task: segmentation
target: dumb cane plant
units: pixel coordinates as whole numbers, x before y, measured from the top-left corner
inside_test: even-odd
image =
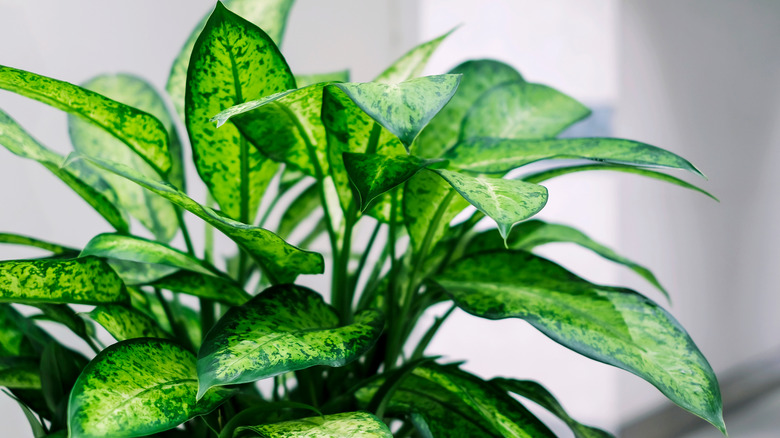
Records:
[[[191,36],[172,67],[167,89],[176,112],[168,113],[164,99],[145,81],[130,75],[101,75],[80,86],[0,65],[0,88],[46,103],[69,114],[69,132],[76,152],[66,159],[43,146],[0,111],[0,143],[14,154],[40,162],[87,201],[116,231],[96,236],[80,250],[15,234],[0,234],[0,242],[41,248],[53,254],[44,258],[0,261],[0,383],[21,406],[37,437],[209,437],[260,436],[269,437],[392,436],[451,437],[548,437],[554,433],[523,406],[529,400],[561,418],[579,438],[611,435],[573,420],[546,389],[534,381],[499,378],[487,381],[456,365],[425,355],[428,344],[455,307],[484,319],[521,318],[561,345],[592,359],[618,367],[647,380],[675,403],[725,432],[718,385],[712,370],[687,333],[665,309],[633,290],[590,283],[531,251],[549,242],[573,242],[630,268],[663,291],[652,273],[565,225],[529,219],[544,207],[549,195],[542,181],[574,172],[604,170],[633,173],[707,193],[658,169],[698,170],[685,159],[649,144],[614,138],[556,138],[561,131],[590,114],[583,104],[549,87],[525,81],[511,66],[492,60],[468,61],[444,75],[418,77],[427,60],[446,35],[415,47],[370,83],[350,83],[346,73],[294,77],[278,48],[291,0],[236,0],[220,3]],[[186,194],[182,147],[173,114],[182,117],[198,174],[208,188],[209,199],[199,204]],[[62,323],[95,351],[91,359],[65,346],[37,325],[40,319]],[[183,219],[185,211],[205,222],[205,248],[197,252]],[[214,228],[236,244],[237,255],[222,263],[214,258]],[[294,283],[300,274],[322,274],[327,264],[332,281],[311,289]],[[565,164],[524,172],[528,163],[564,158],[590,159],[590,164]],[[432,305],[447,302],[452,306],[429,327],[418,327],[422,316]],[[129,215],[150,231],[151,239],[131,234]],[[106,347],[97,340],[95,322],[118,341]],[[327,258],[308,249],[324,236],[329,243]],[[169,243],[180,232],[187,247],[175,248]],[[271,230],[264,228],[269,217],[280,218]],[[496,223],[498,231],[476,226],[484,222]],[[369,238],[358,246],[358,227]],[[184,296],[198,297],[199,305],[189,305]]]

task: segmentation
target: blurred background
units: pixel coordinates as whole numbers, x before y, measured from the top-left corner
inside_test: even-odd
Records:
[[[776,200],[780,182],[780,17],[780,2],[773,0],[486,0],[481,2],[446,0],[298,0],[292,9],[282,50],[295,73],[314,73],[350,69],[353,81],[368,81],[411,47],[461,25],[442,45],[425,72],[442,73],[468,58],[495,58],[513,65],[530,81],[544,83],[565,92],[594,109],[594,117],[571,129],[579,136],[615,136],[639,140],[671,150],[689,159],[709,177],[709,181],[692,181],[720,198],[720,203],[683,188],[618,173],[579,174],[549,181],[550,203],[539,217],[576,226],[598,241],[651,268],[672,295],[672,305],[630,271],[613,266],[585,250],[561,244],[544,248],[543,253],[593,282],[628,285],[668,307],[694,339],[719,376],[724,398],[726,423],[734,437],[776,437],[780,428],[780,290],[780,226],[780,206]],[[79,84],[99,73],[128,72],[144,76],[162,92],[173,59],[196,23],[213,8],[213,0],[119,1],[0,0],[0,63]],[[503,375],[538,380],[552,390],[576,419],[630,437],[717,437],[720,433],[678,408],[671,408],[655,388],[631,375],[581,357],[552,342],[522,321],[483,321],[459,312],[449,319],[428,352],[466,362],[466,368],[485,377]],[[0,149],[0,231],[31,235],[73,246],[83,246],[94,234],[110,230],[103,220],[43,168]],[[0,106],[47,146],[64,154],[70,150],[65,115],[42,104],[0,91]],[[5,437],[32,437],[18,407],[7,397],[0,397],[0,416]],[[0,247],[1,259],[28,256],[21,248]],[[193,187],[195,200],[204,199],[203,187]],[[327,284],[314,277],[308,285]],[[570,436],[551,420],[562,436]]]

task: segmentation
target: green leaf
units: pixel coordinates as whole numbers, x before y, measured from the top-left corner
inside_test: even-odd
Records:
[[[392,84],[402,82],[411,79],[420,75],[425,67],[429,59],[444,39],[448,37],[455,29],[455,28],[442,35],[432,40],[423,43],[417,46],[405,54],[379,75],[374,81],[379,83]]]
[[[24,332],[17,322],[26,319],[8,303],[0,303],[0,357],[17,356],[33,356],[35,351],[29,341],[25,336]]]
[[[529,83],[521,80],[500,84],[489,90],[478,99],[463,119],[459,137],[460,140],[476,137],[495,137],[521,139],[537,139],[554,137],[572,124],[590,115],[590,110],[572,98],[545,85]]]
[[[78,250],[57,244],[22,235],[7,233],[0,233],[0,243],[22,245],[39,248],[51,252],[55,255],[63,255],[70,254],[77,255],[79,251]]]
[[[64,347],[57,342],[52,341],[47,344],[41,355],[40,364],[40,371],[43,399],[53,415],[52,429],[65,428],[67,421],[67,411],[68,395],[79,375],[88,362],[82,355]]]
[[[34,315],[33,318],[38,319],[44,319],[62,324],[75,334],[89,343],[89,337],[94,334],[94,327],[88,323],[66,304],[59,304],[42,303],[34,305],[44,313],[41,315]]]
[[[412,79],[396,84],[370,83],[344,83],[332,85],[344,91],[355,104],[378,123],[397,136],[408,150],[416,137],[427,124],[451,99],[458,87],[460,80],[460,75],[438,75]]]
[[[212,276],[186,270],[182,270],[157,280],[148,284],[155,287],[217,301],[233,306],[243,304],[252,297],[240,287],[240,285],[228,278]]]
[[[115,101],[87,89],[62,81],[9,67],[0,66],[0,88],[34,99],[58,109],[79,117],[101,128],[127,145],[136,152],[160,174],[167,174],[171,167],[171,158],[168,151],[168,134],[160,121],[150,114]]]
[[[17,403],[22,410],[31,427],[34,438],[43,438],[47,436],[44,428],[40,420],[36,417],[31,408],[27,406],[24,402],[7,391],[3,390],[3,392],[17,402]]]
[[[127,437],[148,435],[173,428],[195,416],[207,413],[224,401],[224,394],[212,390],[196,404],[197,378],[195,367],[195,357],[177,344],[161,339],[144,338],[119,342],[100,352],[87,366],[77,380],[70,395],[68,410],[68,426],[70,437]]]
[[[0,386],[16,389],[41,389],[41,381],[38,366],[38,359],[29,357],[0,357]]]
[[[547,189],[542,186],[522,181],[468,176],[460,173],[444,170],[436,170],[457,192],[478,209],[496,221],[501,236],[506,241],[513,224],[526,219],[541,211],[548,199]]]
[[[0,110],[0,144],[17,156],[37,161],[65,183],[88,203],[118,231],[126,234],[129,230],[129,226],[124,215],[112,202],[116,195],[106,184],[105,180],[94,172],[90,175],[83,175],[90,170],[82,168],[80,172],[62,169],[63,157],[48,149],[39,143],[6,114]],[[98,186],[103,186],[113,196],[109,197],[97,189]],[[89,182],[80,177],[79,173],[88,178]]]
[[[251,431],[264,438],[325,438],[348,437],[375,438],[392,438],[393,436],[388,427],[378,418],[366,412],[349,412],[317,417],[312,417],[278,423],[255,426],[248,426],[237,428],[235,432]]]
[[[650,166],[674,169],[682,169],[703,176],[690,162],[675,154],[657,147],[635,141],[613,138],[572,138],[541,140],[523,140],[499,138],[471,138],[461,142],[444,156],[453,167],[476,173],[503,173],[515,168],[534,162],[547,159],[572,158],[581,158],[604,162],[637,166]]]
[[[457,91],[448,104],[435,116],[421,133],[416,141],[412,151],[416,155],[428,158],[438,158],[455,144],[458,139],[463,119],[476,100],[492,87],[505,82],[522,80],[522,76],[512,67],[499,61],[489,60],[474,60],[462,63],[450,71],[451,74],[462,74],[462,79]]]
[[[258,26],[280,46],[287,19],[293,0],[226,0],[222,3],[233,12]],[[188,67],[195,42],[205,26],[208,17],[204,17],[191,33],[173,64],[168,79],[166,90],[171,98],[177,112],[183,121],[184,117],[186,83]]]
[[[103,327],[118,341],[123,341],[129,339],[147,337],[166,339],[172,337],[160,328],[154,320],[142,313],[130,307],[121,305],[100,305],[87,314],[92,319]]]
[[[472,314],[489,319],[518,318],[524,319],[555,341],[587,357],[624,369],[650,382],[675,403],[710,422],[725,433],[719,388],[713,371],[690,337],[670,314],[653,302],[631,290],[592,284],[572,274],[554,263],[525,252],[503,251],[476,254],[451,265],[436,280],[451,295],[458,306]]]
[[[101,259],[94,257],[85,257],[76,259],[30,260],[17,260],[0,262],[0,301],[31,304],[40,303],[63,303],[94,304],[124,302],[129,299],[123,283],[114,271]]]
[[[614,438],[612,434],[599,429],[583,425],[572,418],[568,414],[561,405],[549,391],[537,382],[532,381],[500,378],[496,378],[490,382],[510,392],[517,394],[538,404],[555,415],[562,420],[570,427],[576,438]]]
[[[154,115],[165,127],[168,138],[169,152],[172,159],[170,171],[166,179],[178,187],[184,187],[181,145],[172,120],[162,99],[152,86],[142,79],[128,74],[107,74],[95,77],[84,83],[83,87],[125,104]],[[153,195],[117,176],[109,174],[104,176],[117,195],[119,204],[153,233],[158,240],[166,242],[170,241],[179,229],[175,211],[169,202]],[[122,162],[150,177],[158,177],[157,173],[137,154],[111,135],[76,116],[68,116],[69,134],[75,150],[85,155]]]
[[[231,308],[207,335],[198,354],[199,398],[212,386],[246,383],[317,365],[342,366],[356,359],[374,345],[383,328],[385,322],[379,313],[373,310],[357,313],[352,324],[340,326],[338,316],[333,308],[325,303],[320,295],[304,287],[292,285],[281,285],[269,288],[242,306]]]
[[[277,233],[284,238],[289,238],[293,231],[320,206],[319,190],[316,184],[312,184],[293,200],[283,213],[280,219]]]
[[[353,185],[357,191],[360,211],[364,211],[378,196],[401,184],[413,176],[420,170],[429,165],[441,160],[424,160],[411,155],[387,156],[376,154],[367,154],[344,152],[343,157],[345,168]]]
[[[136,262],[162,265],[191,271],[209,275],[217,275],[199,260],[185,253],[160,243],[137,237],[106,233],[97,235],[90,240],[82,251],[81,256],[94,256]]]
[[[271,232],[261,228],[235,221],[207,207],[200,205],[186,195],[167,183],[146,178],[129,168],[117,163],[111,163],[91,158],[87,158],[102,168],[122,176],[167,199],[173,203],[189,211],[222,232],[234,241],[260,264],[266,267],[274,281],[278,283],[292,282],[298,274],[317,274],[322,273],[324,269],[322,256],[317,253],[301,250],[289,244]]]
[[[697,191],[711,198],[716,201],[720,201],[715,196],[700,188],[685,181],[667,174],[651,170],[622,165],[604,164],[593,164],[589,165],[585,165],[561,167],[538,172],[523,177],[522,179],[528,182],[537,183],[559,176],[582,171],[588,171],[609,170],[635,174],[667,182],[692,190]]]
[[[657,288],[668,298],[668,293],[650,270],[618,254],[611,249],[596,242],[577,229],[561,224],[548,223],[537,220],[531,220],[518,225],[514,234],[506,242],[506,247],[510,249],[517,249],[529,251],[538,246],[550,243],[573,243],[588,249],[606,259],[623,265],[629,268],[645,279]],[[504,243],[489,231],[476,235],[471,241],[465,251],[467,255],[482,251],[500,249],[504,247]]]
[[[185,120],[198,173],[225,214],[232,218],[248,223],[252,221],[257,210],[263,193],[278,167],[276,163],[264,157],[247,143],[235,126],[227,125],[217,130],[210,122],[210,118],[224,109],[254,99],[295,88],[295,81],[285,60],[272,40],[263,30],[228,10],[219,1],[194,46],[187,73],[185,104]]]
[[[295,74],[296,83],[299,88],[303,88],[314,84],[326,82],[349,82],[350,78],[350,70],[343,70],[325,73],[305,74],[301,75],[299,74]]]

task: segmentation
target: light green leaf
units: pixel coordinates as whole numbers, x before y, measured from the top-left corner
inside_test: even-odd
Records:
[[[39,370],[39,362],[37,358],[29,357],[0,357],[0,386],[4,386],[12,389],[41,389],[41,380]]]
[[[236,434],[245,431],[251,431],[264,438],[336,438],[349,437],[372,438],[392,438],[393,436],[388,427],[378,418],[371,414],[364,412],[350,412],[307,418],[265,425],[240,427],[236,429]]]
[[[420,170],[429,165],[441,160],[424,160],[411,155],[387,156],[376,154],[367,154],[344,152],[343,157],[345,167],[350,179],[358,194],[358,204],[361,211],[365,210],[378,196],[401,184],[413,176]]]
[[[374,81],[379,83],[392,84],[402,82],[411,79],[420,75],[425,67],[429,59],[444,39],[448,37],[455,29],[455,28],[432,40],[423,43],[417,46],[405,54],[379,75]]]
[[[123,213],[113,204],[116,194],[107,185],[106,181],[95,172],[90,175],[86,175],[90,169],[86,168],[67,170],[61,168],[64,158],[40,144],[5,113],[0,110],[0,144],[17,156],[37,161],[65,183],[89,204],[115,228],[120,232],[127,233],[129,229],[129,225]],[[98,187],[103,189],[102,194]]]
[[[280,46],[287,19],[293,0],[226,0],[222,2],[225,6],[236,14],[253,23],[259,27]],[[188,67],[195,42],[205,25],[208,17],[204,17],[191,33],[173,64],[168,79],[166,90],[171,98],[175,108],[183,121],[184,118],[185,94]]]
[[[344,83],[332,85],[344,91],[355,104],[377,122],[398,137],[408,150],[416,137],[427,124],[451,99],[458,87],[460,80],[460,75],[438,75],[412,79],[396,84],[370,83]]]
[[[231,305],[241,305],[252,297],[241,288],[239,284],[226,277],[216,277],[212,275],[206,275],[190,271],[182,270],[157,280],[148,285],[175,292],[184,293],[202,298],[210,299]]]
[[[106,260],[111,267],[120,277],[126,285],[138,285],[147,284],[178,271],[177,268],[165,265],[145,263],[118,259],[108,259]]]
[[[117,163],[111,163],[91,158],[87,158],[102,168],[122,176],[163,197],[175,204],[189,211],[222,232],[238,244],[260,264],[268,269],[269,274],[276,283],[293,282],[297,274],[317,274],[322,273],[324,269],[322,256],[317,253],[301,250],[289,244],[271,232],[261,228],[235,221],[207,207],[200,205],[186,195],[167,183],[146,178],[129,168]]]
[[[305,74],[301,75],[299,74],[295,74],[296,83],[299,88],[303,88],[317,83],[330,82],[349,82],[350,78],[350,70],[343,70],[325,73]]]
[[[53,243],[22,235],[7,233],[0,233],[0,243],[7,244],[25,245],[26,246],[35,247],[49,251],[56,255],[71,254],[78,255],[79,250]]]
[[[235,126],[227,125],[217,130],[209,120],[224,109],[244,102],[295,88],[295,81],[285,60],[269,36],[256,26],[228,10],[219,1],[194,46],[187,73],[185,104],[185,122],[189,135],[196,167],[199,174],[223,212],[232,218],[251,223],[257,211],[263,193],[278,167],[276,163],[264,157],[247,143]]]
[[[289,238],[293,231],[320,206],[320,201],[319,192],[316,184],[312,184],[294,199],[281,216],[277,233],[285,239]]]
[[[506,241],[513,224],[526,219],[541,211],[548,199],[547,189],[542,186],[522,181],[468,176],[460,173],[444,170],[436,170],[457,192],[478,209],[496,221],[501,236]]]
[[[123,283],[114,271],[103,261],[93,256],[74,259],[17,260],[0,262],[0,301],[31,304],[40,303],[65,303],[92,304],[126,302],[129,298]]]
[[[130,307],[121,305],[100,305],[87,314],[93,320],[102,326],[118,341],[123,341],[128,339],[145,337],[162,338],[166,339],[172,337],[160,328],[154,320],[142,313]]]
[[[475,137],[495,137],[521,139],[537,139],[554,137],[572,124],[590,115],[590,110],[572,98],[549,87],[520,80],[502,84],[490,89],[479,98],[465,116],[460,130],[459,141]]]
[[[340,326],[338,316],[333,308],[324,302],[320,295],[304,287],[292,285],[282,285],[269,288],[242,306],[231,308],[207,335],[198,354],[199,398],[211,387],[250,382],[317,365],[342,366],[357,358],[374,345],[383,328],[385,322],[379,313],[372,310],[358,313],[351,324]]]
[[[438,158],[455,144],[458,139],[463,119],[474,103],[487,91],[493,87],[505,82],[522,80],[522,76],[512,67],[499,61],[489,60],[474,60],[465,62],[452,69],[449,73],[454,74],[462,74],[462,79],[457,91],[448,104],[435,116],[421,133],[413,146],[412,152],[416,155],[427,158]]]
[[[0,88],[34,99],[58,109],[79,117],[101,128],[127,145],[136,152],[160,174],[165,175],[171,169],[171,158],[168,151],[168,134],[160,121],[150,114],[107,98],[90,90],[62,81],[9,67],[0,66]]]
[[[631,290],[592,284],[572,274],[554,263],[525,252],[503,251],[475,254],[452,265],[435,280],[451,295],[458,306],[472,314],[489,319],[522,318],[557,342],[587,357],[624,369],[650,382],[672,401],[710,422],[725,433],[719,388],[713,371],[689,336],[672,316],[653,302]]]
[[[193,417],[211,411],[224,401],[225,394],[212,390],[196,404],[197,379],[194,356],[176,344],[162,339],[143,338],[119,342],[100,352],[87,366],[77,380],[70,395],[68,410],[68,422],[69,436],[73,438],[100,437],[128,437],[148,435],[173,428]]]
[[[547,159],[572,158],[581,158],[604,162],[637,166],[649,166],[685,170],[704,176],[690,162],[675,154],[657,147],[635,141],[613,138],[571,138],[540,140],[522,140],[502,138],[470,138],[460,142],[456,147],[446,153],[444,158],[448,159],[453,167],[476,173],[503,173],[515,168],[534,162]]]
[[[555,415],[562,420],[570,427],[576,438],[614,438],[612,434],[599,429],[583,425],[572,418],[568,414],[561,405],[549,391],[537,382],[532,381],[500,378],[492,379],[491,383],[496,385],[507,391],[512,392],[530,400],[538,404]]]

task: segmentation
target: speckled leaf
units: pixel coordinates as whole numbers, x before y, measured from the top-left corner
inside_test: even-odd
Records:
[[[0,386],[15,389],[41,389],[41,382],[39,370],[39,362],[37,358],[31,357],[0,357]]]
[[[147,435],[173,428],[193,417],[210,411],[224,401],[225,394],[212,390],[196,404],[197,379],[194,356],[177,344],[162,339],[142,338],[117,343],[100,352],[85,368],[76,382],[70,395],[68,410],[68,427],[71,438],[101,437],[130,437]]]
[[[226,0],[222,3],[236,14],[253,23],[262,29],[280,46],[287,19],[293,0]],[[188,67],[195,42],[205,25],[208,17],[204,17],[190,35],[173,64],[168,79],[166,90],[171,98],[175,108],[183,121],[184,118],[185,91]]]
[[[372,438],[392,438],[393,436],[388,427],[378,418],[371,414],[364,412],[349,412],[301,419],[271,424],[267,424],[256,426],[247,426],[236,429],[236,433],[247,432],[253,432],[264,438],[336,438],[349,437]]]
[[[19,125],[5,113],[0,110],[0,144],[6,148],[15,155],[37,161],[65,183],[80,196],[113,226],[117,231],[126,233],[130,230],[127,220],[123,214],[112,202],[116,195],[107,185],[106,181],[95,172],[90,175],[83,175],[90,170],[82,168],[82,172],[75,172],[71,170],[65,170],[60,167],[64,160],[61,156],[40,144]],[[80,175],[90,177],[86,182]],[[100,188],[111,193],[102,193]],[[106,194],[114,194],[107,198]]]
[[[105,328],[117,341],[121,341],[129,339],[146,337],[161,338],[170,338],[170,335],[160,328],[154,320],[142,313],[128,306],[116,305],[100,305],[87,314],[93,320]]]
[[[701,176],[700,171],[684,158],[663,149],[643,143],[615,138],[572,138],[541,140],[524,140],[500,138],[471,138],[460,142],[444,156],[454,167],[471,172],[480,173],[503,173],[515,168],[534,162],[546,159],[570,158],[579,158],[612,163],[686,170]]]
[[[246,292],[236,283],[228,278],[219,277],[183,270],[164,277],[149,284],[149,285],[163,289],[218,301],[230,305],[241,305],[252,297]]]
[[[499,85],[487,91],[475,102],[464,118],[459,136],[460,140],[476,137],[496,137],[522,139],[537,139],[554,137],[570,125],[590,115],[590,110],[570,97],[544,85],[530,83],[520,80]]]
[[[85,257],[74,259],[17,260],[0,262],[0,301],[33,304],[38,302],[51,303],[63,303],[94,304],[123,302],[129,299],[123,283],[114,271],[101,259],[94,257]]]
[[[165,265],[145,263],[118,259],[108,259],[106,260],[111,267],[120,277],[126,285],[130,286],[147,284],[171,274],[177,271],[177,268]]]
[[[204,266],[201,261],[183,252],[160,243],[138,237],[106,233],[97,235],[90,240],[82,251],[81,255],[86,256],[90,255],[95,256],[143,263],[163,265],[209,275],[217,275]]]
[[[173,203],[189,211],[222,232],[238,244],[259,263],[267,268],[270,276],[276,283],[292,282],[298,274],[317,274],[322,273],[324,269],[322,256],[318,253],[301,250],[289,244],[269,231],[233,220],[209,208],[199,204],[174,187],[167,183],[146,178],[129,168],[117,163],[111,163],[91,158],[87,158],[92,162],[107,170],[122,176],[169,200]]]
[[[373,310],[357,313],[352,324],[340,326],[338,316],[333,308],[324,302],[321,296],[312,290],[297,285],[279,285],[267,289],[242,306],[231,308],[206,336],[198,355],[199,397],[210,387],[250,382],[317,365],[342,366],[357,358],[374,345],[383,328],[384,322],[379,313]]]
[[[448,104],[435,116],[421,133],[413,146],[412,152],[416,155],[428,158],[438,158],[455,144],[458,139],[463,119],[470,108],[484,93],[493,87],[505,82],[522,80],[522,76],[512,67],[499,61],[489,60],[471,60],[463,63],[452,69],[449,73],[456,74],[462,74],[462,79],[457,91]]]
[[[343,158],[345,167],[350,179],[358,194],[358,206],[362,212],[380,195],[403,183],[423,168],[441,160],[425,160],[411,155],[387,156],[375,154],[350,153],[345,151]]]
[[[649,269],[630,260],[618,254],[611,249],[593,240],[577,229],[561,224],[548,223],[538,220],[530,220],[517,225],[513,234],[506,242],[506,248],[530,251],[538,246],[550,243],[573,243],[588,249],[606,259],[626,266],[648,281],[668,297],[668,293]],[[474,236],[465,250],[466,255],[488,250],[502,249],[505,243],[493,233],[488,231]]]
[[[285,60],[269,36],[258,27],[226,9],[221,3],[217,2],[214,10],[194,45],[187,73],[185,101],[185,122],[192,147],[194,161],[199,174],[223,212],[230,217],[248,223],[252,221],[259,205],[261,197],[278,166],[251,147],[233,125],[226,125],[218,129],[209,120],[223,110],[251,99],[256,99],[295,88],[295,81]]]
[[[473,177],[460,173],[444,170],[436,170],[440,175],[460,194],[475,207],[496,221],[500,233],[503,239],[506,240],[513,225],[517,222],[527,219],[542,210],[548,199],[547,189],[542,186],[522,181],[479,177]]]
[[[327,73],[303,74],[295,74],[296,83],[299,88],[306,87],[313,84],[325,82],[349,82],[350,78],[350,70],[341,70]]]
[[[416,137],[427,124],[449,101],[457,90],[461,75],[438,75],[412,79],[396,84],[370,83],[345,83],[333,85],[346,93],[355,103],[359,107],[378,123],[398,137],[408,150]]]
[[[327,158],[327,143],[325,131],[321,121],[322,91],[326,83],[318,83],[304,88],[286,91],[230,107],[216,115],[212,120],[217,122],[218,127],[230,120],[246,139],[259,150],[262,155],[278,162],[283,162],[308,175],[319,178],[328,174],[329,166]]]
[[[58,109],[79,117],[101,128],[133,149],[161,174],[167,174],[171,167],[171,160],[168,150],[168,134],[160,121],[150,114],[115,101],[87,89],[62,81],[9,67],[0,66],[0,88],[34,99]]]
[[[388,84],[392,84],[402,82],[411,79],[420,75],[424,69],[429,59],[444,39],[448,37],[455,29],[453,29],[436,38],[421,44],[412,49],[397,60],[377,77],[373,82]]]
[[[9,233],[0,233],[0,244],[10,244],[21,245],[39,248],[51,252],[55,255],[72,254],[75,256],[78,255],[79,251],[75,249],[66,247],[61,245],[26,236]]]
[[[575,420],[565,411],[561,405],[549,391],[537,382],[532,381],[500,378],[492,379],[491,383],[530,400],[538,404],[555,415],[562,420],[570,427],[576,438],[615,438],[612,434],[599,429],[583,425]]]
[[[299,194],[286,209],[281,216],[278,228],[278,234],[285,239],[289,238],[294,230],[321,205],[320,202],[319,191],[316,184],[312,184]]]
[[[650,382],[672,401],[710,422],[724,432],[720,393],[716,378],[710,366],[686,332],[670,314],[653,302],[631,290],[592,284],[572,274],[554,263],[522,251],[500,251],[475,254],[452,265],[435,280],[452,296],[457,305],[471,314],[490,319],[522,318],[557,342],[587,357],[624,369]]]

